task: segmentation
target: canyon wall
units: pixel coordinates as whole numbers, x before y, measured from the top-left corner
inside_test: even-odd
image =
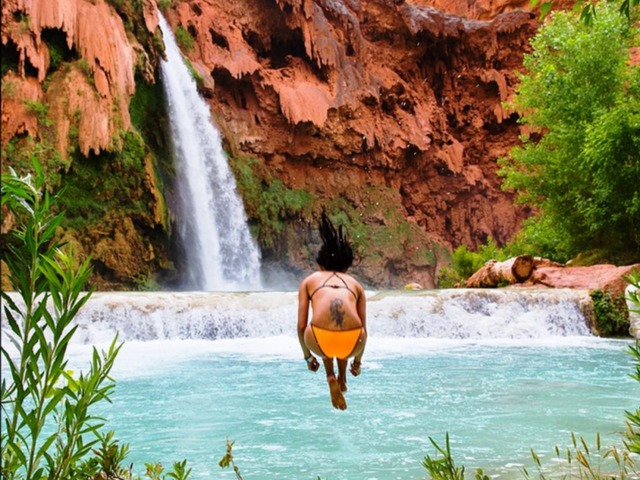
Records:
[[[435,2],[438,8],[456,7],[456,13],[489,19],[464,18],[423,4],[399,1],[346,1],[243,0],[232,5],[218,0],[189,0],[166,12],[174,28],[183,28],[195,42],[186,54],[202,78],[203,90],[228,143],[228,150],[240,159],[256,158],[289,189],[309,191],[321,206],[345,211],[351,222],[357,218],[374,229],[365,231],[376,241],[365,241],[364,257],[358,272],[371,284],[397,286],[410,280],[433,287],[441,251],[464,244],[473,249],[491,237],[499,243],[509,241],[529,212],[514,206],[512,194],[502,191],[496,161],[518,142],[520,131],[517,114],[504,105],[513,93],[524,54],[538,26],[536,14],[503,2],[498,6],[471,1],[469,11],[460,10],[459,2]],[[308,234],[289,236],[296,240],[285,247],[290,264],[304,266],[309,259],[295,242],[313,240]]]
[[[513,194],[502,190],[496,161],[519,142],[518,114],[508,107],[529,41],[540,24],[523,0],[473,2],[377,0],[175,0],[166,4],[165,15],[177,33],[221,132],[245,202],[249,219],[258,233],[265,263],[298,277],[313,268],[317,237],[313,220],[323,208],[347,222],[361,257],[353,270],[368,286],[399,287],[413,281],[432,288],[450,250],[462,244],[474,249],[491,237],[500,245],[510,239],[530,212],[513,203]],[[46,169],[54,187],[69,183],[109,203],[88,226],[80,221],[90,215],[79,205],[69,209],[81,226],[70,225],[67,235],[97,266],[92,282],[101,289],[133,288],[140,278],[179,277],[180,260],[172,243],[171,198],[167,198],[162,164],[169,163],[166,134],[135,123],[146,111],[141,92],[157,93],[157,63],[162,50],[154,1],[145,0],[137,10],[101,0],[7,0],[2,7],[3,66],[2,125],[3,164],[26,169],[25,160],[14,152],[34,144],[46,145]],[[269,191],[279,202],[273,210],[265,209],[265,194],[252,197],[251,184]],[[124,181],[123,194],[103,191],[105,180]],[[100,185],[87,184],[85,175],[99,167]],[[136,151],[133,162],[122,159]]]

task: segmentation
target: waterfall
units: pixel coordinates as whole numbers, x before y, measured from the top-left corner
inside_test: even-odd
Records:
[[[583,308],[590,299],[588,291],[563,289],[543,290],[475,289],[415,291],[410,293],[402,291],[367,292],[367,326],[371,338],[429,339],[433,341],[466,340],[546,340],[570,337],[592,337]],[[197,339],[213,340],[286,336],[296,337],[297,292],[264,292],[95,292],[76,317],[78,329],[73,341],[82,344],[104,343],[111,340],[117,331],[121,341],[143,341]]]
[[[158,12],[165,45],[167,61],[161,61],[161,72],[168,105],[176,168],[177,216],[178,232],[184,248],[190,283],[198,290],[215,291],[261,290],[260,271],[260,252],[250,233],[242,202],[237,192],[234,178],[221,145],[221,135],[212,122],[209,107],[199,94],[196,85],[183,59],[170,27],[160,12]]]

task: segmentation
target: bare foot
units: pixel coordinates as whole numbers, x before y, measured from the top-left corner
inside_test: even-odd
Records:
[[[353,376],[358,376],[361,372],[361,362],[356,360],[353,360],[351,364],[350,371]]]
[[[346,402],[342,394],[341,387],[338,381],[335,377],[330,377],[328,380],[330,391],[332,404],[335,409],[345,410],[347,407]]]
[[[339,376],[337,379],[338,382],[340,386],[342,393],[347,392],[348,389],[347,386],[346,378],[343,376]]]

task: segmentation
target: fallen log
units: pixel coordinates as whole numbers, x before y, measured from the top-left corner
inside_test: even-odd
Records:
[[[534,270],[534,258],[530,255],[521,255],[502,262],[494,260],[489,260],[464,283],[467,288],[490,288],[524,282],[530,278]]]

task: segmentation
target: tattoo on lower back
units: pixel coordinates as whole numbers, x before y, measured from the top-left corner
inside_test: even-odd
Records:
[[[344,312],[343,303],[341,299],[335,299],[331,301],[330,309],[331,317],[335,323],[338,327],[342,328],[343,323],[344,319]]]

